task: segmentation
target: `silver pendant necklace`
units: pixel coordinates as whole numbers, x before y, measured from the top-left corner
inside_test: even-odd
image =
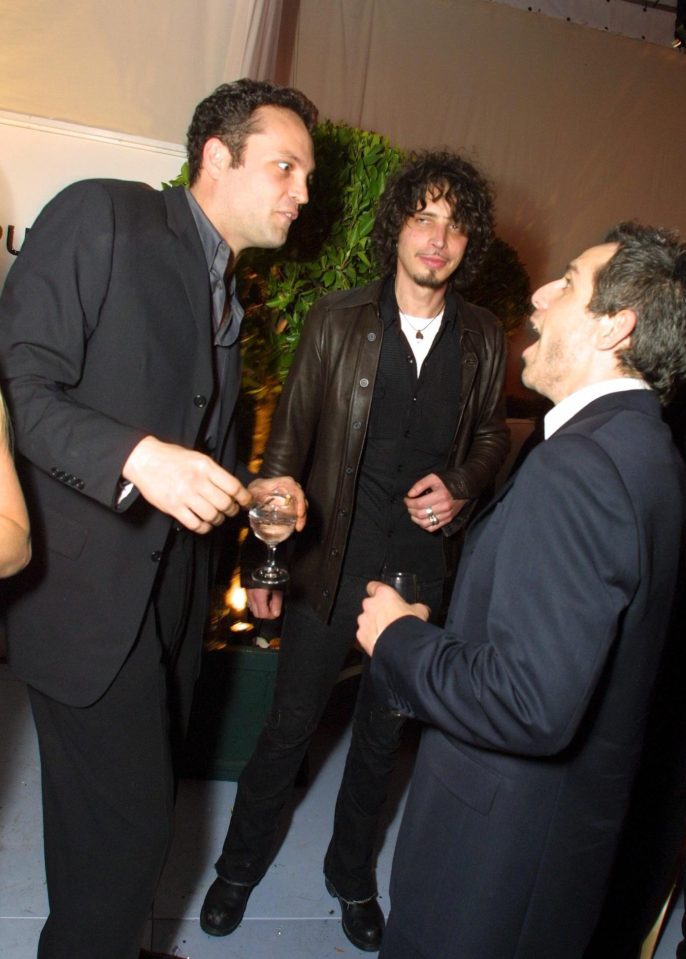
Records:
[[[424,339],[424,332],[443,314],[444,308],[444,304],[443,304],[437,314],[432,318],[422,327],[418,327],[413,324],[406,313],[399,310],[400,316],[410,327],[415,333],[415,337],[418,341]]]

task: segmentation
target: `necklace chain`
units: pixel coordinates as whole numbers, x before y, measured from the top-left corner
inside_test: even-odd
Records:
[[[436,315],[431,318],[423,327],[417,327],[411,322],[407,314],[400,310],[399,311],[401,319],[405,321],[415,333],[415,338],[419,340],[424,338],[423,333],[444,313],[445,304],[443,304]]]

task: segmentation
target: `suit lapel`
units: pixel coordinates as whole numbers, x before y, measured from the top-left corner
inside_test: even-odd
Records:
[[[184,285],[189,305],[195,322],[199,337],[198,343],[200,355],[206,358],[211,364],[211,299],[209,285],[208,270],[199,235],[183,188],[172,188],[162,193],[167,209],[167,220],[169,228],[175,237],[174,252],[177,261],[178,271]]]
[[[610,393],[595,400],[582,409],[556,432],[561,434],[568,430],[583,429],[592,421],[600,417],[605,418],[623,410],[630,409],[661,418],[659,402],[654,392],[640,389]],[[518,470],[507,479],[498,492],[474,518],[470,526],[470,532],[484,520],[507,494],[515,481],[519,470]]]

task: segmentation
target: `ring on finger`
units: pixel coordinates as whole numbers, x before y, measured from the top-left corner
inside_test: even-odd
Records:
[[[434,526],[438,524],[439,520],[431,507],[426,508],[426,512],[430,525]]]

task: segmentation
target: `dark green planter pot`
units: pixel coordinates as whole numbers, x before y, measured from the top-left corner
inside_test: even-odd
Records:
[[[236,780],[252,753],[272,702],[278,657],[278,650],[231,645],[218,649],[204,649],[200,676],[196,689],[189,728],[184,775],[193,778]]]

